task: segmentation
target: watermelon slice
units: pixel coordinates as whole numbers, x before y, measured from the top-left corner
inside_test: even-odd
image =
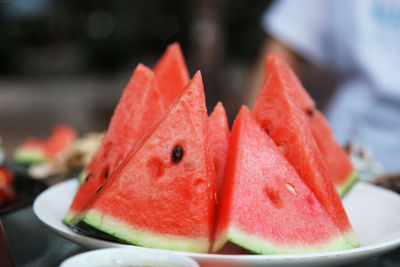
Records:
[[[44,148],[47,159],[51,160],[55,160],[56,158],[61,157],[67,152],[67,150],[71,148],[76,140],[77,136],[76,131],[72,127],[64,125],[58,125],[53,129],[52,133],[49,137],[44,144]]]
[[[343,148],[337,143],[330,127],[323,115],[316,109],[314,101],[306,91],[297,77],[283,58],[276,54],[272,54],[267,57],[266,68],[266,75],[270,72],[272,68],[279,66],[281,78],[285,80],[286,86],[292,88],[296,99],[304,113],[307,114],[307,119],[318,147],[326,164],[328,175],[332,180],[340,196],[343,196],[348,189],[357,181],[357,175],[351,163],[350,158]]]
[[[66,155],[68,151],[73,145],[76,140],[77,135],[75,130],[71,127],[66,125],[58,125],[54,127],[50,136],[47,140],[41,141],[35,138],[29,138],[20,145],[17,148],[14,154],[14,158],[16,162],[23,164],[34,164],[39,163],[50,162],[55,160]]]
[[[315,102],[303,87],[301,82],[293,71],[284,59],[280,55],[271,53],[267,56],[266,60],[266,64],[264,77],[267,77],[270,72],[274,69],[279,67],[280,72],[279,73],[284,81],[286,86],[293,89],[289,92],[295,95],[295,98],[298,103],[303,111],[307,112],[311,109],[315,109]]]
[[[167,111],[138,144],[136,148],[109,178],[74,220],[91,226],[127,242],[141,246],[166,249],[199,252],[208,252],[212,241],[215,207],[215,173],[211,155],[208,146],[208,121],[202,82],[200,73],[197,73],[182,93],[174,102]]]
[[[69,224],[72,218],[87,202],[126,156],[130,150],[132,150],[136,143],[159,117],[163,114],[164,109],[162,104],[159,90],[154,76],[154,72],[140,63],[136,68],[129,82],[124,91],[111,119],[108,129],[100,147],[91,162],[85,170],[87,177],[80,187],[74,198],[72,203],[64,219],[64,223]]]
[[[266,75],[263,86],[255,102],[254,107],[253,114],[260,124],[271,137],[311,190],[326,209],[343,234],[355,247],[359,245],[346,214],[338,194],[331,180],[327,174],[326,165],[324,160],[313,136],[306,116],[301,108],[298,100],[299,96],[288,74],[288,69],[281,65],[276,60],[269,64],[269,71]]]
[[[19,145],[15,151],[13,156],[15,161],[21,164],[31,164],[42,163],[46,161],[46,157],[44,149],[44,142],[32,137],[26,140],[21,144]]]
[[[213,111],[209,117],[209,129],[210,147],[213,155],[216,175],[217,196],[219,195],[222,189],[224,177],[225,177],[225,168],[228,151],[229,143],[229,127],[226,113],[224,108],[221,102],[218,102]]]
[[[247,107],[243,106],[236,118],[232,129],[229,150],[227,174],[217,218],[215,243],[212,249],[218,251],[228,240],[257,253],[264,254],[285,254],[318,252],[351,248],[352,246],[348,243],[322,205],[304,183],[294,169],[281,153],[272,140],[252,117]]]
[[[333,133],[328,123],[322,113],[315,109],[311,112],[309,112],[308,117],[309,124],[318,147],[325,161],[328,172],[340,196],[343,196],[352,186],[358,179],[357,174],[353,167],[348,154],[336,141]]]
[[[160,90],[164,107],[168,107],[183,89],[189,80],[189,76],[184,57],[179,44],[177,43],[173,43],[167,47],[166,51],[157,63],[154,68],[154,72],[159,85]]]

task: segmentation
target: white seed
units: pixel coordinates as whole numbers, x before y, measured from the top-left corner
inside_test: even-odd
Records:
[[[288,183],[286,183],[286,187],[288,191],[294,195],[297,195],[296,189],[295,188],[292,184]]]

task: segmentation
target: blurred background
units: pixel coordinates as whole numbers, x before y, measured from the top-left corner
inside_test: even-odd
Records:
[[[231,123],[241,104],[246,103],[246,92],[249,86],[248,77],[259,54],[263,40],[267,37],[260,24],[263,12],[268,9],[272,1],[256,0],[250,2],[237,0],[225,1],[218,0],[172,1],[150,0],[146,1],[128,0],[113,1],[39,0],[0,0],[0,134],[6,153],[9,157],[17,145],[29,136],[46,138],[55,124],[68,124],[76,128],[80,134],[90,131],[101,131],[105,130],[116,103],[135,66],[141,62],[152,68],[169,43],[177,41],[181,44],[191,75],[198,69],[202,70],[209,112],[218,100],[224,102]],[[308,81],[314,79],[303,75],[301,79],[321,106],[329,91],[314,90]]]
[[[13,0],[0,2],[0,132],[7,155],[11,154],[16,145],[28,136],[47,137],[54,124],[65,123],[75,127],[80,133],[105,130],[116,103],[135,66],[141,62],[152,68],[168,44],[177,41],[181,44],[191,75],[199,68],[203,73],[208,107],[212,108],[217,101],[222,100],[232,115],[237,110],[243,89],[242,80],[246,66],[256,55],[258,46],[264,34],[260,26],[260,16],[270,1],[254,1],[250,4],[243,1],[164,1],[158,0],[140,1],[124,0],[118,1]]]

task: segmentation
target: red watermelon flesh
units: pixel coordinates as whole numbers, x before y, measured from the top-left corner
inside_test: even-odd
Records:
[[[293,94],[300,105],[301,109],[307,113],[310,109],[315,109],[315,102],[303,87],[301,82],[293,71],[284,59],[280,55],[271,53],[267,56],[266,61],[265,74],[265,78],[271,70],[279,66],[280,70],[280,75],[284,81],[286,86],[292,88],[292,89],[289,93]]]
[[[216,177],[217,195],[219,195],[222,189],[224,177],[225,177],[225,168],[228,150],[229,144],[229,127],[226,113],[224,108],[221,102],[218,102],[213,111],[209,117],[209,131],[210,147],[213,155]]]
[[[243,106],[236,118],[232,129],[229,147],[227,174],[217,217],[215,242],[213,248],[215,252],[224,245],[228,240],[257,253],[264,254],[282,254],[318,252],[351,248],[325,209],[310,190],[304,183],[293,167],[285,158],[271,139],[253,118],[247,107]]]
[[[357,241],[338,194],[332,182],[327,173],[325,162],[313,136],[306,116],[298,103],[297,95],[291,83],[287,81],[286,70],[275,62],[270,67],[269,71],[266,75],[263,86],[255,102],[254,106],[253,115],[274,141],[308,186],[327,210],[329,214],[342,232],[354,246],[359,246]]]
[[[213,231],[215,207],[215,173],[211,155],[208,146],[208,121],[202,82],[200,73],[197,73],[193,79],[152,129],[148,132],[135,149],[113,174],[109,178],[101,189],[84,208],[76,219],[126,242],[142,246],[175,250],[206,252],[210,249]]]
[[[321,112],[314,110],[308,117],[310,127],[321,154],[325,161],[328,172],[340,196],[343,195],[357,179],[357,176],[351,162],[348,154],[336,141],[332,131],[328,123]]]
[[[279,67],[281,76],[284,81],[286,86],[292,88],[295,97],[304,113],[307,115],[307,119],[313,135],[316,141],[318,147],[326,164],[328,174],[340,195],[342,195],[349,189],[356,179],[356,175],[348,155],[345,151],[336,141],[332,131],[329,125],[321,113],[315,108],[315,104],[302,85],[300,81],[283,58],[280,55],[272,54],[267,57],[266,70],[266,75],[275,67]]]
[[[75,130],[71,127],[66,125],[57,125],[53,130],[51,135],[44,144],[44,148],[46,156],[49,160],[53,160],[61,156],[73,145],[76,140],[77,134]]]
[[[136,143],[162,114],[164,110],[156,80],[153,71],[139,63],[133,74],[123,93],[111,119],[108,129],[100,147],[90,164],[86,167],[87,179],[82,184],[76,194],[64,220],[67,225],[72,218],[86,203],[91,198],[106,179],[117,167],[122,160],[127,156],[128,152],[132,150]]]
[[[154,72],[159,85],[160,90],[164,107],[168,107],[183,89],[189,80],[189,76],[184,57],[179,44],[177,43],[173,43],[167,47],[166,51],[157,63],[154,69]]]

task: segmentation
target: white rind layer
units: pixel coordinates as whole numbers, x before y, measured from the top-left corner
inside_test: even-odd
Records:
[[[143,229],[136,228],[126,223],[108,216],[102,216],[101,213],[95,210],[89,210],[82,219],[83,222],[97,229],[120,239],[131,244],[145,247],[181,251],[204,253],[208,252],[210,248],[210,241],[206,238],[189,238],[163,234],[153,232]]]
[[[269,240],[260,238],[254,235],[246,233],[241,230],[231,226],[227,230],[223,235],[217,238],[215,243],[213,246],[213,252],[217,251],[228,241],[230,241],[257,254],[294,254],[315,253],[350,249],[355,247],[347,241],[347,235],[345,239],[343,235],[337,236],[323,243],[311,244],[302,243],[292,244],[289,242],[286,244],[278,244],[274,243]]]

